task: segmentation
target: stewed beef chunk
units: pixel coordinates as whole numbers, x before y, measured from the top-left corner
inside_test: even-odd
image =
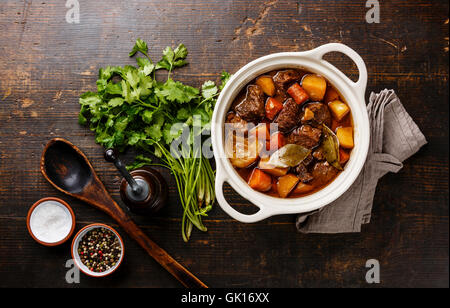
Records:
[[[314,150],[312,155],[316,160],[321,161],[325,160],[325,155],[324,151],[322,147],[320,147]]]
[[[307,108],[311,110],[314,114],[314,118],[311,120],[306,121],[302,121],[302,125],[307,123],[317,127],[322,125],[323,124],[324,124],[329,127],[331,127],[331,115],[329,109],[325,104],[317,102],[312,102],[314,103],[309,103],[305,105],[305,108]]]
[[[278,124],[278,128],[281,132],[286,133],[292,130],[292,129],[299,124],[301,110],[301,106],[295,103],[295,101],[290,97],[284,104],[283,108],[274,122]]]
[[[306,167],[302,162],[299,166],[297,166],[295,170],[299,179],[304,183],[308,183],[312,181],[314,179],[313,177],[308,171]]]
[[[322,133],[320,129],[315,128],[308,125],[302,125],[301,127],[295,130],[288,136],[287,141],[288,144],[297,144],[309,149],[312,149],[318,146]]]
[[[288,85],[293,82],[298,80],[302,77],[301,76],[299,72],[295,70],[285,70],[277,73],[273,78],[273,80],[279,90],[285,90]]]
[[[332,166],[326,161],[322,162],[317,162],[314,166],[312,171],[312,175],[314,179],[314,180],[313,184],[317,187],[323,186],[324,185],[328,183],[333,179],[335,178],[338,173],[338,170]]]
[[[309,166],[314,160],[314,158],[312,154],[309,154],[303,161],[302,163],[306,166]]]
[[[261,87],[257,85],[249,85],[247,88],[247,93],[245,99],[235,107],[235,110],[240,117],[246,121],[260,120],[264,117],[265,113],[264,93]]]

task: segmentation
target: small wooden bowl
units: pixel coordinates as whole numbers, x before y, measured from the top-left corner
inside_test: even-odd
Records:
[[[66,202],[61,199],[54,197],[47,197],[39,200],[32,205],[28,212],[27,219],[27,228],[29,233],[34,240],[40,244],[46,246],[51,247],[56,246],[62,244],[68,240],[72,235],[75,228],[75,217],[74,213],[72,209]],[[69,233],[64,238],[57,242],[45,242],[41,240],[38,239],[33,233],[30,224],[31,217],[33,212],[36,208],[38,206],[44,202],[46,202],[47,201],[53,201],[59,203],[67,209],[71,216],[72,221],[72,225]]]
[[[72,240],[71,251],[72,258],[77,267],[85,274],[92,277],[105,277],[115,272],[122,262],[124,257],[125,249],[123,241],[121,237],[117,231],[113,228],[107,225],[99,223],[95,223],[86,226],[79,231]],[[90,270],[87,266],[83,264],[78,253],[79,242],[88,231],[99,228],[102,228],[107,229],[114,233],[118,239],[121,246],[121,256],[118,262],[112,267],[108,270],[103,272],[95,272]]]

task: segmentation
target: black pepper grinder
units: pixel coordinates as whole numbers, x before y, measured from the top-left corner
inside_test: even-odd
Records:
[[[107,149],[104,154],[105,160],[114,164],[123,177],[120,186],[120,193],[122,201],[126,204],[131,211],[137,214],[144,215],[154,214],[162,208],[166,204],[167,198],[167,186],[166,182],[159,172],[149,167],[144,167],[128,172],[125,166],[119,158],[116,151],[113,149]]]

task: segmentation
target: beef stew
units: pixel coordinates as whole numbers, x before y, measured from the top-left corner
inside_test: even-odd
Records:
[[[247,85],[235,99],[226,118],[226,131],[225,152],[238,173],[253,189],[275,197],[286,198],[297,198],[311,194],[323,188],[333,181],[345,167],[353,147],[353,123],[350,108],[338,91],[323,76],[297,69],[284,69],[267,73],[258,77]]]

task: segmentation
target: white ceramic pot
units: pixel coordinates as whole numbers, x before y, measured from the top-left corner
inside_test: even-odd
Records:
[[[369,121],[365,101],[365,93],[367,82],[367,70],[364,61],[354,50],[343,44],[331,43],[319,47],[311,51],[299,52],[286,52],[273,54],[256,59],[243,67],[230,79],[220,95],[216,104],[212,121],[212,142],[216,163],[216,177],[215,188],[217,200],[222,209],[233,218],[244,223],[251,223],[260,221],[274,215],[287,214],[295,214],[309,212],[323,207],[337,199],[351,186],[358,176],[366,160],[369,146],[370,136]],[[262,74],[275,70],[285,68],[300,68],[324,76],[342,95],[350,107],[354,123],[354,148],[344,171],[340,173],[336,179],[327,186],[313,194],[301,198],[289,199],[275,198],[251,189],[235,170],[226,156],[224,148],[224,125],[226,115],[234,99],[242,89],[252,80]],[[346,55],[356,63],[359,71],[359,80],[355,83],[334,66],[322,58],[329,52],[340,52]],[[231,207],[224,197],[223,192],[223,182],[228,182],[234,190],[259,208],[257,213],[250,215],[242,214]]]

